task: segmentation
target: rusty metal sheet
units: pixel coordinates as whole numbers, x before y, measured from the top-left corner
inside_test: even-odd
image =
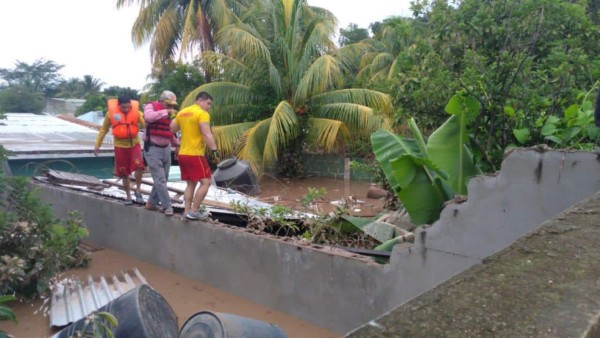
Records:
[[[144,277],[137,268],[135,268],[107,277],[100,275],[95,278],[90,275],[88,275],[86,280],[82,281],[78,278],[67,278],[60,281],[54,288],[51,299],[50,318],[50,325],[53,327],[63,327],[84,317],[130,290],[142,284],[148,284]]]

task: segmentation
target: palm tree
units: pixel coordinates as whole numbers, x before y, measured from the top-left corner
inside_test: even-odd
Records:
[[[364,55],[361,61],[361,68],[357,77],[364,82],[369,83],[373,83],[377,81],[392,79],[397,73],[397,66],[399,54],[411,48],[415,48],[417,41],[423,37],[426,32],[426,27],[424,23],[418,20],[411,18],[393,17],[371,26],[376,28],[374,37],[366,42],[373,46],[373,51]]]
[[[367,46],[362,44],[351,44],[337,50],[332,39],[337,19],[328,11],[308,5],[306,0],[262,0],[236,22],[222,28],[216,36],[216,41],[223,47],[222,52],[204,52],[202,56],[212,72],[222,77],[223,81],[205,84],[190,93],[183,102],[183,106],[191,104],[196,94],[201,91],[208,91],[215,99],[215,108],[212,113],[214,125],[213,130],[219,146],[223,153],[236,154],[239,158],[247,160],[256,172],[276,161],[283,150],[294,145],[304,145],[327,152],[333,152],[349,138],[366,138],[373,131],[390,125],[389,113],[392,109],[389,96],[376,91],[358,88],[345,88],[346,76],[351,73]]]
[[[62,82],[58,87],[58,92],[55,97],[66,98],[83,98],[84,94],[83,83],[80,79],[76,78],[70,78]]]
[[[93,77],[93,76],[89,75],[85,75],[84,74],[82,83],[84,91],[85,91],[85,95],[96,94],[100,92],[101,88],[104,83],[99,79]]]
[[[140,7],[139,15],[135,21],[132,30],[132,36],[135,47],[139,47],[150,40],[150,53],[154,68],[153,73],[161,73],[163,63],[176,58],[180,59],[188,53],[194,54],[196,47],[200,50],[215,51],[213,36],[218,29],[235,21],[236,15],[246,8],[249,0],[117,0],[117,9],[138,2]],[[212,79],[209,73],[205,74],[208,83]]]

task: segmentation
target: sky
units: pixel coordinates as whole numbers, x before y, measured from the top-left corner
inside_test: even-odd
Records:
[[[136,49],[131,40],[131,29],[139,8],[136,1],[134,5],[117,10],[115,0],[43,0],[13,1],[1,0],[0,11],[4,15],[0,22],[0,68],[14,69],[16,60],[30,64],[40,59],[53,61],[64,66],[59,73],[66,79],[73,78],[81,78],[85,75],[90,75],[104,82],[105,86],[120,86],[141,90],[147,82],[151,67],[148,43]],[[309,5],[329,9],[338,19],[339,28],[346,28],[351,22],[362,28],[367,28],[370,23],[382,20],[391,16],[410,16],[409,0],[308,0]]]

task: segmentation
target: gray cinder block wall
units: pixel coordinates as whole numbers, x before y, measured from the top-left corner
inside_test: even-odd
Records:
[[[65,217],[70,210],[80,210],[90,231],[90,241],[163,267],[342,334],[346,333],[429,290],[453,276],[482,261],[486,257],[510,245],[514,240],[536,228],[544,221],[600,189],[600,164],[595,153],[520,149],[509,153],[497,175],[474,177],[469,184],[469,200],[464,203],[447,205],[439,221],[416,232],[415,243],[395,246],[389,264],[381,265],[328,247],[306,246],[281,240],[269,235],[256,235],[239,228],[203,222],[187,222],[177,218],[167,218],[160,214],[102,199],[94,195],[39,183],[42,197],[52,205],[58,217]]]

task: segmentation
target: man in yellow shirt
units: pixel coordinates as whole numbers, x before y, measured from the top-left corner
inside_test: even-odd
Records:
[[[141,182],[144,165],[140,144],[138,136],[139,128],[145,128],[145,123],[142,112],[139,111],[139,102],[124,96],[119,96],[118,99],[109,99],[107,103],[108,107],[108,111],[105,117],[97,138],[94,150],[94,154],[98,157],[99,149],[105,136],[111,128],[114,139],[115,167],[115,176],[122,178],[124,188],[126,195],[126,205],[132,205],[129,175],[135,171],[136,188],[135,195],[136,199],[136,203],[142,204],[144,201],[141,192]]]
[[[210,126],[210,116],[208,112],[212,105],[212,98],[207,92],[199,92],[196,97],[194,104],[179,111],[171,123],[170,128],[173,133],[181,131],[180,149],[178,159],[181,175],[181,179],[187,182],[186,188],[184,193],[185,207],[185,217],[194,220],[203,220],[210,216],[208,212],[204,210],[200,211],[200,206],[207,194],[211,183],[211,171],[207,160],[205,156],[205,149],[207,145],[217,160],[220,157],[218,153],[217,148]],[[201,186],[196,190],[199,181]]]

